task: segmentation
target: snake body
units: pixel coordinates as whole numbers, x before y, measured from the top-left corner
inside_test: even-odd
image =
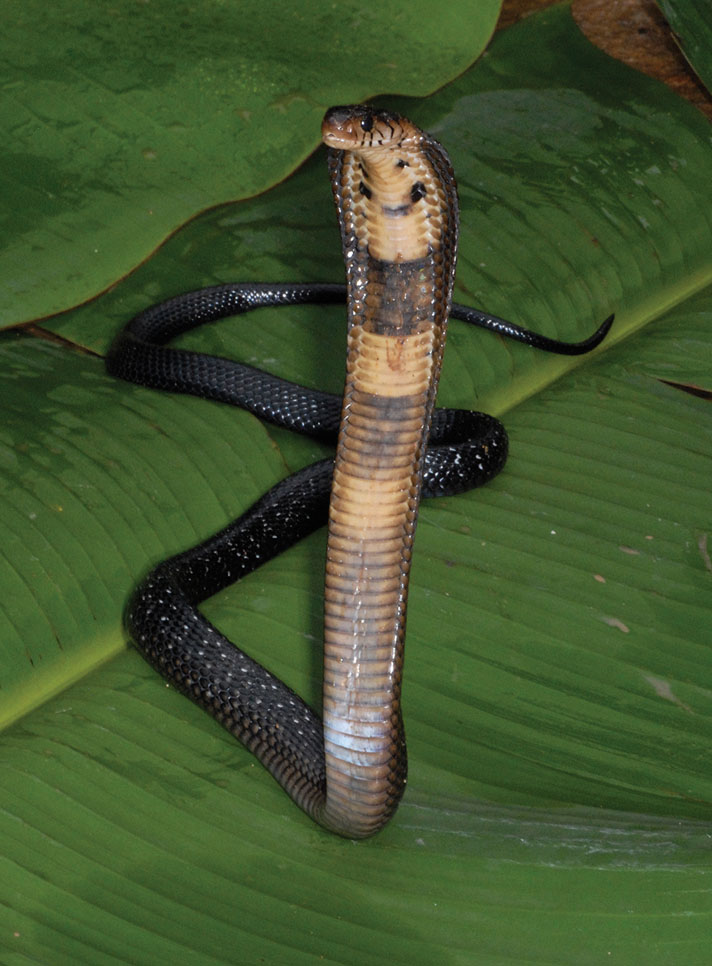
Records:
[[[327,783],[322,819],[330,828],[366,836],[380,828],[398,806],[406,779],[406,754],[400,703],[409,568],[422,482],[423,461],[434,405],[454,281],[458,228],[458,205],[453,171],[442,147],[407,121],[392,114],[336,109],[326,114],[321,135],[331,149],[329,161],[347,271],[349,321],[346,383],[330,501],[325,590],[324,691],[324,733]]]
[[[346,263],[349,328],[346,384],[342,402],[330,394],[310,391],[235,362],[168,347],[166,343],[189,328],[265,305],[342,300],[343,285],[223,285],[181,296],[141,313],[118,335],[106,361],[109,372],[134,382],[238,404],[275,423],[327,439],[338,433],[336,459],[321,461],[282,481],[232,524],[202,544],[158,565],[137,589],[128,610],[128,629],[141,652],[169,681],[212,714],[262,762],[300,807],[324,827],[352,839],[369,836],[385,825],[398,806],[406,782],[406,749],[401,713],[401,686],[409,567],[420,496],[460,492],[487,481],[501,469],[507,456],[507,438],[501,423],[486,414],[434,409],[454,277],[458,229],[457,193],[452,168],[443,147],[402,117],[360,106],[330,109],[322,124]],[[325,594],[323,721],[286,685],[224,637],[198,610],[198,603],[252,571],[321,525],[329,512]],[[610,326],[610,318],[589,341],[570,345],[547,340],[500,320],[459,308],[459,316],[554,352],[585,352],[600,342]]]

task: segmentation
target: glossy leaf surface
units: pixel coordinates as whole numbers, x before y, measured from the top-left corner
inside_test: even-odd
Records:
[[[712,91],[712,17],[709,5],[705,0],[657,0],[658,4],[665,15],[685,56],[696,73],[708,90]]]
[[[354,7],[311,0],[288,0],[277,5],[256,0],[228,0],[198,4],[177,0],[118,0],[110,5],[60,0],[48,6],[35,0],[9,0],[4,5],[0,54],[5,70],[0,106],[0,123],[7,139],[0,167],[0,192],[14,203],[4,210],[3,245],[0,255],[0,326],[62,311],[97,294],[143,261],[173,230],[206,207],[259,193],[285,177],[317,146],[321,116],[330,104],[358,102],[384,91],[421,96],[438,88],[469,66],[490,39],[501,4],[498,0],[454,0],[441,10],[424,0],[403,5],[393,0],[364,0]]]
[[[8,333],[3,341],[5,469],[4,598],[3,706],[14,720],[2,742],[0,942],[10,963],[365,963],[707,963],[711,922],[712,692],[710,527],[712,248],[706,200],[712,175],[707,124],[661,87],[609,61],[580,39],[565,10],[553,10],[501,36],[474,69],[428,101],[398,105],[449,146],[461,186],[464,225],[458,297],[562,338],[581,338],[613,308],[618,314],[613,337],[593,358],[553,359],[453,323],[440,401],[500,412],[511,435],[511,458],[502,476],[481,491],[424,505],[419,525],[409,620],[405,705],[411,776],[404,804],[389,827],[373,840],[354,845],[313,827],[247,753],[124,647],[119,615],[133,584],[149,565],[218,528],[289,470],[316,457],[319,447],[262,426],[244,413],[114,383],[91,352],[103,352],[123,319],[160,297],[225,278],[339,278],[340,260],[323,165],[318,158],[269,195],[211,213],[187,227],[127,282],[97,302],[50,324],[65,345]],[[313,702],[319,701],[323,532],[205,605],[226,632]],[[268,367],[305,382],[338,390],[343,346],[342,311],[266,313],[191,335],[190,343]]]

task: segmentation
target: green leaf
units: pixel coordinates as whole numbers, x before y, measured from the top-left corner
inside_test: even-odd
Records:
[[[419,96],[429,93],[462,72],[481,53],[495,26],[501,0],[483,0],[474,7],[466,0],[452,0],[442,9],[422,0],[403,5],[394,0],[363,0],[356,9],[312,0],[282,0],[278,6],[258,0],[195,4],[179,0],[119,0],[109,5],[60,0],[48,6],[36,0],[11,0],[5,4],[0,54],[5,70],[0,116],[8,140],[0,167],[0,192],[13,203],[5,208],[0,273],[5,281],[0,296],[0,326],[62,311],[97,294],[139,264],[180,224],[206,207],[256,194],[286,177],[318,144],[320,119],[329,104],[358,102],[383,90]]]
[[[263,426],[241,411],[116,383],[104,374],[100,357],[114,332],[138,309],[174,292],[225,279],[337,279],[343,274],[322,158],[264,196],[203,215],[170,240],[153,259],[103,298],[47,325],[61,343],[9,332],[0,342],[3,409],[2,647],[4,732],[0,767],[0,946],[8,963],[49,962],[53,964],[410,963],[706,964],[709,958],[712,697],[710,563],[712,236],[707,204],[712,165],[707,123],[661,86],[610,61],[581,39],[566,10],[553,9],[500,36],[476,67],[425,102],[392,102],[438,136],[452,153],[461,189],[464,222],[457,297],[561,338],[581,338],[613,308],[618,314],[612,337],[592,358],[553,358],[452,323],[440,401],[504,412],[512,455],[501,477],[480,491],[423,505],[414,558],[404,699],[410,758],[409,790],[393,822],[373,840],[354,844],[329,835],[305,818],[260,766],[204,713],[171,690],[123,642],[120,615],[132,585],[150,565],[226,523],[289,470],[320,455],[321,447]],[[324,537],[320,532],[208,603],[205,610],[236,641],[316,704],[319,699]],[[242,358],[310,384],[338,388],[343,367],[344,310],[301,309],[238,319],[192,334],[184,343]]]
[[[675,35],[677,41],[684,55],[704,85],[712,92],[712,21],[709,4],[704,0],[657,0]]]

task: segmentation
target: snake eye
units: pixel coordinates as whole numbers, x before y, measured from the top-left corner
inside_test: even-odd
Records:
[[[374,121],[372,115],[368,114],[360,122],[362,129],[366,132],[372,131]]]

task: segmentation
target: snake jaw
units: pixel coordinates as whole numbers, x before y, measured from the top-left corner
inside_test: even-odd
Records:
[[[421,133],[414,125],[396,113],[379,110],[365,105],[334,106],[327,111],[322,124],[322,140],[330,147],[338,150],[359,152],[370,148],[379,149],[392,145],[415,144]]]

